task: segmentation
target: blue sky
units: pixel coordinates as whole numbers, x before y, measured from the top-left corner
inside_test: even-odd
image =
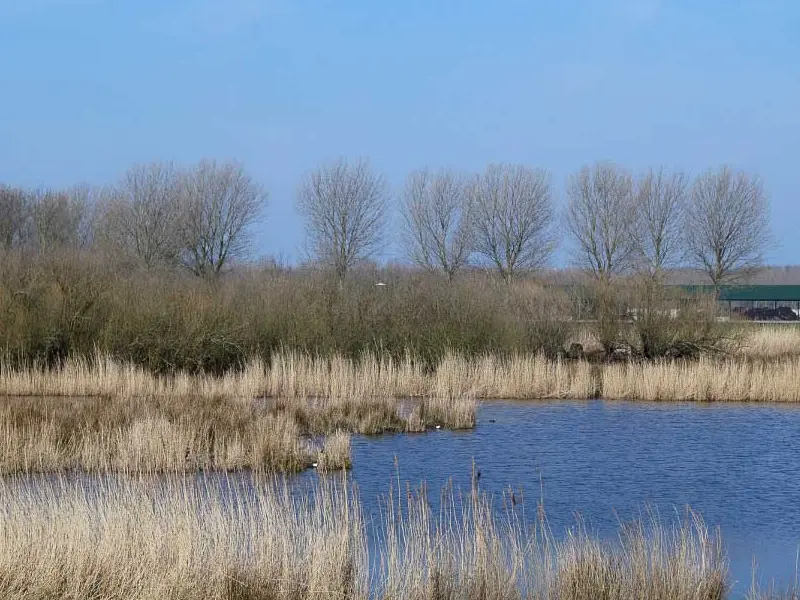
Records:
[[[520,162],[550,169],[560,204],[566,174],[597,159],[614,160],[635,170],[659,164],[695,172],[726,162],[761,174],[772,200],[772,223],[779,246],[768,257],[773,264],[800,263],[800,2],[793,0],[646,0],[478,1],[180,0],[0,0],[0,181],[12,184],[61,186],[80,181],[111,183],[132,163],[164,159],[187,163],[205,157],[240,160],[270,191],[270,203],[257,235],[257,252],[295,259],[301,256],[302,227],[293,205],[298,180],[318,163],[339,156],[368,157],[397,190],[407,172],[424,164],[478,170],[491,161]]]

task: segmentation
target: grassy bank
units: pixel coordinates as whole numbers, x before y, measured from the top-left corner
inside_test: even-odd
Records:
[[[579,530],[561,540],[550,535],[544,521],[527,529],[515,519],[494,517],[488,500],[476,490],[459,500],[447,494],[442,515],[432,515],[426,497],[416,494],[390,499],[384,521],[376,524],[376,547],[367,547],[367,528],[356,495],[344,485],[324,481],[310,494],[293,495],[279,484],[265,481],[250,486],[240,480],[214,481],[148,477],[86,481],[58,480],[32,487],[20,479],[0,481],[0,596],[9,600],[57,598],[104,600],[112,598],[242,600],[247,599],[368,598],[371,588],[377,598],[439,600],[529,598],[533,600],[643,599],[662,600],[718,600],[726,597],[726,568],[721,543],[695,515],[672,527],[654,521],[625,526],[617,542],[603,542]]]

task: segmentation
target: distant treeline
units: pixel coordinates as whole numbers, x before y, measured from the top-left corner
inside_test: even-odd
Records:
[[[582,168],[568,179],[565,210],[556,210],[550,176],[545,170],[519,165],[491,165],[480,175],[425,169],[410,174],[402,191],[392,196],[383,177],[366,162],[338,160],[310,172],[297,189],[297,208],[305,222],[309,260],[303,268],[286,268],[249,261],[256,222],[265,218],[266,191],[239,164],[204,161],[186,168],[160,162],[133,167],[108,189],[82,185],[63,190],[0,187],[0,344],[3,364],[38,362],[52,366],[71,354],[102,352],[164,373],[179,370],[220,372],[240,366],[251,356],[267,357],[277,348],[357,356],[368,351],[400,356],[408,351],[431,366],[448,350],[465,354],[535,352],[553,356],[565,353],[577,319],[593,319],[593,334],[609,357],[622,348],[630,357],[693,356],[718,347],[712,308],[688,310],[663,283],[668,269],[685,263],[701,267],[713,283],[731,282],[757,265],[769,241],[766,198],[759,178],[724,167],[707,171],[691,181],[682,173],[652,170],[637,176],[610,162]],[[559,222],[569,230],[583,283],[579,297],[567,287],[547,285],[541,275],[555,248]],[[399,239],[413,268],[379,269],[370,261],[387,245],[389,213],[397,206],[405,223]],[[636,325],[622,326],[631,306],[636,308]],[[269,220],[259,228],[259,235],[269,235]]]
[[[637,272],[657,276],[666,269],[684,266],[702,269],[713,284],[729,283],[759,265],[770,242],[767,196],[759,177],[725,166],[709,170],[691,179],[683,172],[654,169],[635,175],[612,162],[583,167],[567,179],[565,205],[557,208],[550,174],[546,170],[522,165],[490,164],[481,174],[424,168],[410,173],[402,189],[390,191],[385,178],[364,160],[352,162],[341,159],[312,170],[298,185],[295,204],[304,222],[309,263],[327,268],[343,280],[348,272],[398,243],[408,261],[452,279],[469,266],[486,266],[508,283],[520,274],[546,266],[567,231],[574,264],[600,280]],[[249,258],[257,221],[264,220],[257,235],[268,236],[267,191],[238,164],[204,160],[188,167],[165,162],[136,165],[123,174],[114,185],[103,187],[81,184],[63,190],[18,188],[0,184],[0,251],[45,255],[70,249],[103,253],[143,270],[183,269],[202,277],[216,276]],[[392,213],[400,212],[401,231],[389,231]]]

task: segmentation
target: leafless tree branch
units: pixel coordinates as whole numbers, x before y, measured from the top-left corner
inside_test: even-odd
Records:
[[[665,269],[677,265],[683,256],[683,221],[686,204],[687,176],[681,172],[668,173],[662,168],[656,171],[651,169],[636,181],[635,190],[636,220],[633,232],[637,255],[638,266],[652,278],[659,278]]]
[[[434,173],[426,169],[409,174],[403,194],[401,206],[405,224],[405,239],[409,254],[414,262],[431,270],[442,270],[450,281],[467,263],[473,247],[473,232],[472,195],[469,191],[465,177],[453,172],[445,170]]]
[[[745,276],[762,264],[764,253],[771,243],[771,236],[768,219],[769,205],[761,180],[755,175],[724,167],[709,170],[696,178],[692,187],[691,198],[686,214],[685,225],[689,255],[696,266],[705,270],[714,285],[733,282]]]
[[[185,173],[181,179],[181,202],[180,227],[183,262],[192,272],[199,276],[216,275],[231,261],[243,257],[249,247],[250,239],[248,229],[258,217],[266,200],[266,193],[252,179],[238,162],[218,165],[215,161],[202,161],[193,169]]]
[[[384,244],[384,233],[387,216],[387,188],[385,180],[381,175],[374,173],[367,161],[359,160],[352,165],[342,158],[332,163],[321,166],[307,177],[298,189],[297,207],[304,219],[309,249],[315,259],[321,263],[332,267],[340,279],[358,262],[373,256]]]
[[[519,165],[490,165],[475,182],[471,189],[475,211],[475,249],[495,266],[504,281],[511,283],[519,269],[536,269],[546,263],[554,249],[555,243],[552,230],[554,215],[550,177],[547,171]]]
[[[632,177],[628,172],[611,163],[598,163],[591,167],[584,167],[569,178],[567,185],[568,204],[566,214],[566,224],[577,245],[575,255],[576,262],[599,279],[607,280],[613,275],[623,272],[632,266],[635,256],[636,245],[633,230],[636,216]]]
[[[155,163],[136,165],[128,170],[113,192],[113,197],[105,208],[101,234],[105,242],[121,251],[128,252],[147,269],[162,266],[175,266],[178,262],[180,251],[179,220],[180,214],[180,172],[170,163],[155,162]]]

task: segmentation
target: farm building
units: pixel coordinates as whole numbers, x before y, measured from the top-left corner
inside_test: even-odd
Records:
[[[800,320],[800,285],[727,285],[718,287],[718,300],[724,312],[731,316],[745,317],[754,320],[783,321],[793,321]],[[706,294],[713,294],[715,290],[714,286],[708,285],[683,285],[682,288],[691,293]]]

